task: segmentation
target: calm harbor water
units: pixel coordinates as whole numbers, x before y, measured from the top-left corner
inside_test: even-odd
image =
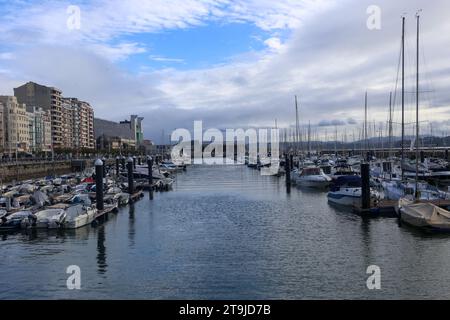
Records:
[[[0,299],[263,299],[401,299],[423,298],[450,299],[450,236],[431,236],[406,228],[399,228],[395,219],[364,220],[355,215],[330,206],[327,202],[325,193],[293,188],[290,195],[286,194],[284,179],[260,176],[259,172],[242,166],[213,167],[200,165],[178,175],[173,192],[155,193],[154,200],[150,202],[148,193],[142,200],[111,215],[106,223],[96,228],[89,227],[69,232],[46,231],[1,235],[0,248]],[[377,265],[381,268],[382,290],[371,291],[366,288],[366,268],[371,265]],[[81,269],[81,290],[68,290],[66,268],[70,265],[78,265]]]

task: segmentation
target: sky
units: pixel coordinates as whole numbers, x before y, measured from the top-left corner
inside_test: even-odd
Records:
[[[145,137],[159,143],[176,128],[192,129],[194,120],[202,120],[204,128],[219,128],[273,127],[276,119],[279,127],[292,127],[295,123],[294,95],[298,96],[302,128],[310,122],[316,135],[334,135],[335,130],[357,138],[364,118],[364,95],[367,90],[369,99],[369,119],[380,131],[385,129],[388,116],[390,91],[394,94],[394,123],[400,122],[399,88],[396,84],[400,49],[402,15],[406,15],[406,121],[411,124],[415,118],[415,88],[416,12],[421,9],[421,40],[420,51],[421,85],[420,116],[422,133],[447,134],[450,124],[450,5],[449,0],[370,0],[128,0],[54,1],[0,0],[0,94],[13,95],[13,88],[30,81],[57,87],[68,97],[75,97],[90,102],[94,108],[96,117],[117,121],[128,118],[131,113],[143,116]],[[368,20],[377,22],[378,28],[368,28]],[[371,5],[380,8],[379,15],[374,15]]]

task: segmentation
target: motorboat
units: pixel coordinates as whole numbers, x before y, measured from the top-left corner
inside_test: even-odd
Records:
[[[341,177],[352,176],[358,176],[358,173],[348,164],[346,160],[338,160],[336,163],[335,167],[333,169],[331,177],[334,181]]]
[[[306,167],[297,173],[293,178],[298,186],[312,188],[322,188],[322,189],[327,187],[332,183],[332,179],[324,173],[322,169],[318,167]]]
[[[95,218],[97,210],[95,208],[82,205],[83,204],[78,204],[70,206],[65,209],[65,217],[62,223],[62,227],[66,229],[76,229],[91,224]]]
[[[20,229],[24,220],[29,218],[33,215],[31,211],[18,211],[20,212],[13,213],[8,216],[5,215],[1,216],[0,225],[0,230],[15,230]]]
[[[357,176],[344,176],[338,178],[331,187],[331,188],[327,196],[329,202],[335,204],[345,206],[356,206],[362,203],[362,181],[361,177]],[[379,194],[375,191],[371,189],[371,199],[376,200],[380,198]]]
[[[117,201],[119,206],[124,206],[128,204],[129,202],[130,196],[128,193],[122,192],[122,190],[118,187],[112,187],[108,189],[107,194],[108,195],[110,195]]]
[[[443,232],[450,232],[450,212],[431,203],[427,202],[413,201],[403,198],[399,200],[398,208],[400,219],[403,222],[411,226],[432,231]]]
[[[33,216],[35,216],[35,220],[31,227],[42,229],[51,229],[60,228],[64,221],[66,213],[64,209],[47,209],[38,212]]]
[[[381,182],[385,199],[390,200],[394,200],[396,201],[402,198],[406,198],[412,200],[416,193],[416,185],[414,181],[387,180]],[[431,185],[426,182],[418,182],[418,188],[420,197],[419,200],[446,200],[450,199],[450,193],[439,190],[437,187]]]

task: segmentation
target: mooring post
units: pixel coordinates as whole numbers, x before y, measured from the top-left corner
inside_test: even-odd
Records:
[[[117,155],[116,160],[116,176],[119,177],[120,168],[119,165],[120,159]]]
[[[153,158],[150,156],[148,156],[147,161],[148,168],[148,172],[149,178],[148,176],[149,184],[149,188],[150,200],[153,200],[153,163]]]
[[[102,161],[103,160],[97,159],[95,163],[96,186],[96,206],[99,211],[104,209],[103,194],[103,175],[104,165]]]
[[[130,196],[134,193],[133,178],[133,158],[130,157],[127,162],[128,170],[128,192],[130,195]]]
[[[136,169],[136,162],[137,164],[136,160],[136,156],[133,156],[132,161],[133,159],[133,168]]]
[[[103,166],[103,177],[106,178],[106,158],[104,157],[102,158]]]
[[[371,206],[371,202],[370,181],[370,164],[368,163],[362,163],[361,166],[362,187],[362,210],[369,210]]]
[[[285,155],[285,164],[286,178],[286,182],[287,192],[290,193],[291,183],[291,173],[290,160],[288,155]]]
[[[125,156],[122,156],[121,160],[122,170],[125,171],[126,169],[125,160],[126,160]]]
[[[424,163],[425,161],[425,155],[424,151],[421,151],[420,154],[421,160],[420,158],[421,163]]]
[[[150,155],[147,159],[148,171],[148,176],[149,174],[148,180],[149,178],[149,184],[151,188],[153,184],[153,178],[152,174],[153,170],[152,171],[153,163],[153,159]]]

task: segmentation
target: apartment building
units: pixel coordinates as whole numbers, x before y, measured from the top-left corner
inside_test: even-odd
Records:
[[[75,98],[63,98],[63,104],[65,108],[70,109],[71,115],[65,113],[64,120],[65,122],[72,121],[71,129],[72,131],[72,148],[77,149],[95,149],[94,122],[94,112],[92,107],[87,102],[81,101]]]
[[[46,111],[50,111],[51,117],[52,145],[56,149],[65,148],[63,138],[63,121],[62,117],[63,115],[61,90],[55,88],[42,85],[33,82],[29,82],[19,87],[14,89],[14,94],[20,104],[26,104],[28,113],[33,111],[32,107],[39,107]]]
[[[63,148],[68,149],[72,149],[76,147],[76,144],[74,140],[76,136],[74,130],[75,121],[74,120],[74,110],[69,102],[63,98],[62,102],[62,106],[61,111],[62,109],[61,126],[62,138]]]
[[[28,152],[30,143],[29,123],[29,119],[25,104],[18,103],[16,96],[0,96],[0,102],[3,106],[3,112],[4,137],[5,145],[3,150],[11,155],[16,152]]]

